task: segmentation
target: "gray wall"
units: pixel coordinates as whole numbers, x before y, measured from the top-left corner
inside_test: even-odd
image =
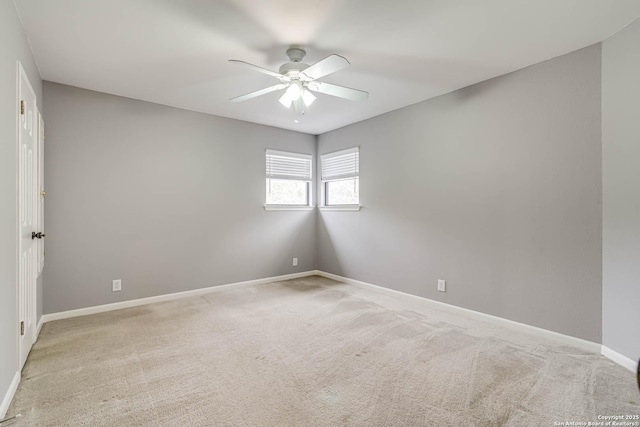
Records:
[[[0,402],[3,398],[16,372],[18,364],[17,357],[16,337],[18,322],[16,308],[16,261],[17,257],[16,214],[17,207],[16,190],[16,155],[17,150],[16,119],[17,110],[16,95],[16,61],[20,60],[38,97],[39,107],[42,97],[42,83],[13,2],[9,0],[1,0],[0,5],[0,38],[2,45],[0,52],[0,261]]]
[[[265,148],[315,154],[314,136],[157,105],[52,83],[44,82],[44,108],[47,125],[45,176],[47,191],[46,218],[47,240],[44,301],[44,312],[49,313],[315,269],[315,215],[313,211],[265,211]],[[123,291],[111,292],[111,279],[123,279]],[[298,267],[292,267],[292,257],[299,257]]]
[[[596,45],[424,102],[319,136],[318,154],[360,145],[361,212],[321,212],[318,227],[318,269],[597,342],[601,341],[601,252],[601,45]],[[437,279],[447,279],[447,293],[436,292]]]
[[[603,150],[603,344],[613,350],[637,361],[640,357],[640,241],[640,21],[638,20],[603,43],[602,63],[602,128]]]

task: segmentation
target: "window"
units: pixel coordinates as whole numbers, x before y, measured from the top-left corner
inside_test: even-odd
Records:
[[[329,207],[359,209],[359,148],[355,147],[346,150],[325,154],[321,156],[321,175],[324,206]]]
[[[266,203],[265,208],[270,209],[284,209],[311,208],[312,155],[310,155],[270,150],[266,150]]]

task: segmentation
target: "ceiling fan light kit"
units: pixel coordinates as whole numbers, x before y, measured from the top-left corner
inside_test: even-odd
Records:
[[[297,115],[304,114],[307,108],[317,99],[313,92],[322,93],[328,95],[354,101],[361,101],[368,98],[368,92],[318,81],[316,80],[345,68],[350,65],[347,59],[339,55],[333,54],[310,66],[300,61],[306,56],[306,51],[298,47],[290,47],[286,53],[290,61],[281,66],[278,73],[243,61],[235,60],[228,61],[238,64],[278,79],[280,83],[263,89],[233,98],[230,102],[240,102],[273,92],[287,89],[278,101],[287,108],[293,108]]]

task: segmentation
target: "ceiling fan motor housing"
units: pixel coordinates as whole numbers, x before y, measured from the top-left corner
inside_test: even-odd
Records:
[[[301,62],[290,62],[282,65],[279,69],[279,73],[291,77],[297,77],[298,74],[309,67],[309,65]]]

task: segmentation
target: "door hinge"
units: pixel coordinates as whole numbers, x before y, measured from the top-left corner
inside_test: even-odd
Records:
[[[25,102],[26,101],[22,100],[20,102],[20,114],[23,115],[25,114]]]
[[[24,323],[24,321],[21,321],[20,324],[20,335],[23,336],[24,336],[24,326],[25,328]]]

